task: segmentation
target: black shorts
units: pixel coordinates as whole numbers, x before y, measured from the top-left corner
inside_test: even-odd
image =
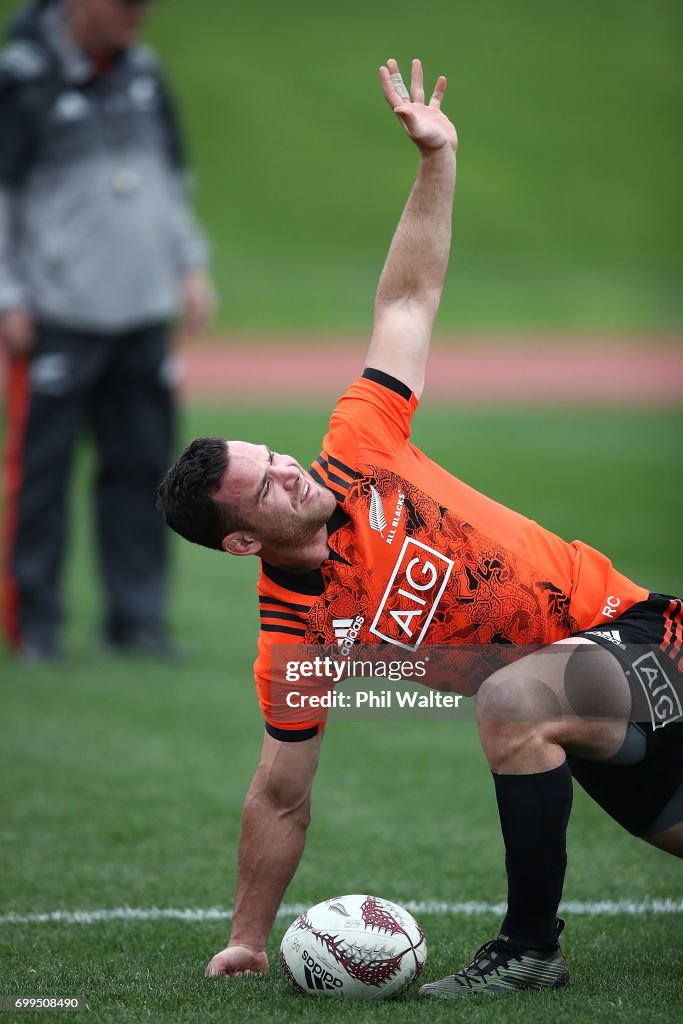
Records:
[[[647,601],[637,603],[617,618],[575,635],[594,641],[613,653],[623,668],[630,685],[633,701],[632,719],[645,736],[646,743],[642,760],[632,764],[616,764],[592,762],[568,755],[568,760],[573,776],[593,799],[625,829],[637,836],[653,834],[683,820],[683,605],[680,599],[651,592]]]

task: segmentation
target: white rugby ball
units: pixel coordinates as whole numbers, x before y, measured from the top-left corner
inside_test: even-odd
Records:
[[[394,997],[404,992],[421,973],[427,954],[425,936],[415,919],[403,908],[387,900],[369,895],[353,894],[330,899],[316,905],[298,917],[284,935],[280,950],[280,965],[286,977],[296,989],[312,995],[361,1000],[376,1000]]]

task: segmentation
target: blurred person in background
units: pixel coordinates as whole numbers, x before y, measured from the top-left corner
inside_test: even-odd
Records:
[[[208,245],[187,204],[183,147],[171,97],[155,56],[137,41],[149,6],[144,0],[35,0],[14,17],[0,62],[0,341],[8,356],[7,434],[5,460],[5,507],[4,626],[11,648],[26,661],[54,661],[62,658],[60,576],[65,543],[68,479],[75,441],[85,423],[93,430],[98,460],[94,499],[99,561],[107,595],[102,640],[107,649],[173,657],[181,653],[166,629],[167,559],[166,535],[155,508],[155,487],[169,460],[174,426],[174,405],[169,352],[173,318],[181,308],[187,329],[198,331],[213,314],[213,289],[206,269]]]

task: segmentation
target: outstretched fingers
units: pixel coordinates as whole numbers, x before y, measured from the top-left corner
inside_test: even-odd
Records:
[[[385,98],[405,130],[423,154],[440,149],[447,145],[455,153],[458,144],[456,130],[440,108],[447,84],[445,76],[439,76],[428,104],[425,105],[424,85],[422,63],[417,59],[412,60],[410,93],[406,90],[397,61],[392,58],[379,69]]]
[[[410,101],[410,96],[403,82],[398,65],[395,59],[389,59],[386,66],[380,67],[380,73],[384,95],[392,109],[396,109],[400,105]]]
[[[447,80],[445,76],[439,76],[436,83],[429,105],[431,107],[439,109],[447,86]]]
[[[413,59],[411,69],[411,98],[414,103],[424,104],[423,70],[420,59]]]
[[[380,74],[384,95],[393,110],[400,106],[411,103],[423,105],[425,101],[424,94],[423,71],[420,59],[413,59],[411,69],[411,87],[409,93],[403,81],[397,61],[391,57],[385,66],[380,67]],[[446,89],[447,81],[445,76],[440,76],[437,80],[433,93],[429,102],[429,107],[439,109]]]

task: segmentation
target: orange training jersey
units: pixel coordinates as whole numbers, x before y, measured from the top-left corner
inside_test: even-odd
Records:
[[[380,371],[369,369],[353,383],[334,409],[322,451],[311,467],[311,475],[335,494],[338,508],[328,524],[330,556],[318,570],[299,575],[263,563],[258,585],[261,626],[255,672],[259,700],[267,722],[279,729],[305,728],[312,723],[278,723],[270,687],[272,644],[307,644],[334,645],[345,630],[353,629],[353,639],[363,643],[389,642],[396,651],[415,651],[421,645],[547,644],[613,618],[649,594],[616,571],[607,557],[578,540],[569,544],[533,521],[480,494],[432,461],[410,442],[410,423],[418,401],[405,385]]]

